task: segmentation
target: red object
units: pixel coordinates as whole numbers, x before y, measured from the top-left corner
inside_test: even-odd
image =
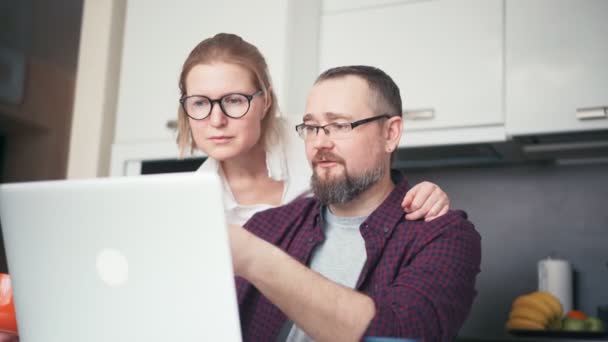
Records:
[[[568,318],[583,320],[587,319],[587,316],[583,311],[579,310],[570,310],[565,316]]]
[[[8,274],[0,273],[0,331],[17,335],[17,325],[13,299],[13,290],[11,284],[10,276]]]

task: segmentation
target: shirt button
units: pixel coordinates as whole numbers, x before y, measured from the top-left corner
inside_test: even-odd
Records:
[[[309,237],[308,240],[309,243],[313,243],[314,241],[315,240],[311,237]]]
[[[388,227],[384,227],[384,232],[387,233],[388,233],[389,229]]]

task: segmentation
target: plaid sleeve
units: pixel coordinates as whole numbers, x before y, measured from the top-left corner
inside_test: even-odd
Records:
[[[375,298],[376,314],[368,327],[365,336],[393,336],[417,338],[427,341],[452,341],[468,315],[475,295],[475,279],[480,270],[481,254],[481,239],[471,223],[457,214],[448,214],[432,222],[442,227],[421,228],[427,230],[417,244],[413,258],[403,262],[396,278],[391,286],[387,287]]]

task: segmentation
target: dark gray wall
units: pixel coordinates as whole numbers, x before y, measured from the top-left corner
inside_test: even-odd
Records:
[[[37,58],[71,72],[76,72],[80,35],[80,29],[83,6],[83,0],[58,0],[54,1],[42,0],[0,0],[0,46],[16,49],[25,53],[29,56]]]
[[[453,208],[461,208],[468,212],[470,220],[474,222],[482,237],[482,271],[477,280],[478,295],[470,316],[460,335],[466,337],[494,337],[503,336],[504,326],[512,300],[519,295],[536,290],[537,286],[537,262],[551,254],[569,260],[577,273],[575,305],[591,314],[595,314],[597,305],[608,303],[608,164],[593,165],[535,165],[500,167],[440,169],[405,171],[411,182],[430,180],[440,185],[450,196]]]

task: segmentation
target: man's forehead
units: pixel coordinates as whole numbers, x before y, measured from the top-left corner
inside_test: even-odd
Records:
[[[321,113],[306,113],[303,117],[303,121],[314,120],[321,120],[323,119],[329,121],[340,119],[345,119],[350,120],[354,118],[351,114],[343,113],[327,112],[323,112]]]
[[[319,120],[324,119],[328,120],[345,119],[353,119],[358,115],[370,111],[368,87],[365,81],[358,77],[350,76],[333,79],[324,80],[314,85],[310,92],[307,100],[305,114],[302,119],[312,119]]]

